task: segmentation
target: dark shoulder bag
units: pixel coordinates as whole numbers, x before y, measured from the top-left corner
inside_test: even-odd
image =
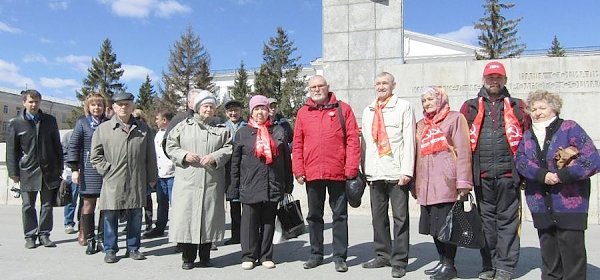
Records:
[[[354,208],[358,208],[361,204],[362,197],[366,186],[366,178],[359,168],[358,176],[352,179],[346,179],[346,194],[349,205]],[[344,144],[346,144],[346,137],[347,135],[344,115],[343,115],[340,101],[338,101],[337,104],[338,119],[339,119],[343,134],[344,138]]]

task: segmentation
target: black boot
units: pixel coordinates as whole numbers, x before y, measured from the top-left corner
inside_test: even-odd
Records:
[[[86,251],[84,252],[88,255],[91,255],[96,253],[96,246],[95,233],[94,235],[95,230],[94,223],[94,214],[83,214],[81,218],[81,222],[83,227],[86,234],[85,236],[87,243]]]
[[[456,255],[456,246],[451,244],[444,244],[444,254],[442,257],[442,265],[438,271],[428,279],[435,280],[448,280],[456,278],[458,275],[454,266],[454,258]]]
[[[442,264],[441,260],[432,268],[424,270],[424,274],[427,275],[433,275],[437,273],[442,267],[443,264]]]
[[[455,265],[451,265],[443,264],[440,270],[435,274],[430,277],[431,280],[448,280],[453,279],[457,277],[457,272],[454,266]]]
[[[104,224],[104,216],[102,211],[100,211],[98,226],[96,238],[97,244],[96,248],[97,252],[103,252],[104,250],[103,244]]]

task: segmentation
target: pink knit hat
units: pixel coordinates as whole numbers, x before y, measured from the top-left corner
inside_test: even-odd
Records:
[[[262,95],[255,95],[250,99],[249,104],[249,106],[250,114],[256,106],[266,106],[268,109],[269,105],[268,98]]]

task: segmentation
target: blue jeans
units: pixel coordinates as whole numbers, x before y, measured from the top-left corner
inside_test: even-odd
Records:
[[[127,233],[126,238],[127,250],[130,251],[138,250],[140,246],[142,221],[142,208],[134,208],[132,209],[124,209],[127,220]],[[111,251],[116,253],[118,250],[117,238],[118,240],[118,221],[121,210],[103,210],[104,218],[104,251],[107,252]]]
[[[79,191],[79,185],[72,182],[70,177],[68,177],[67,180],[69,183],[71,190],[71,200],[68,204],[64,206],[64,225],[65,227],[69,225],[71,226],[75,226],[74,216],[77,208]]]
[[[174,180],[174,176],[170,178],[158,178],[156,189],[157,200],[158,204],[157,211],[157,216],[156,229],[164,232],[168,219],[169,207],[169,203],[172,197],[172,189]]]

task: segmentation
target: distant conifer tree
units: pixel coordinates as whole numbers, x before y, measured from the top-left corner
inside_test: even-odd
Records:
[[[145,80],[141,85],[139,89],[138,99],[136,101],[136,107],[147,113],[149,117],[153,115],[153,112],[157,109],[156,102],[156,93],[152,84],[152,80],[150,78],[148,74]]]
[[[201,42],[200,38],[194,33],[190,25],[174,45],[170,52],[168,71],[162,73],[162,85],[159,89],[161,96],[161,107],[170,111],[183,110],[187,109],[186,100],[187,93],[194,88],[206,89],[210,91],[214,90],[214,84],[209,70],[210,60],[210,56]]]
[[[565,54],[565,50],[561,47],[560,43],[556,35],[555,35],[552,41],[552,44],[550,49],[548,50],[547,55],[547,56],[552,57],[562,57],[566,56]]]
[[[305,77],[299,77],[302,66],[296,63],[300,60],[300,56],[294,56],[294,52],[298,49],[294,46],[294,42],[290,40],[288,35],[282,27],[278,27],[276,36],[270,38],[268,42],[264,44],[263,51],[263,62],[259,70],[255,75],[255,82],[254,84],[256,92],[278,100],[279,108],[283,115],[290,119],[294,118],[298,109],[304,104],[305,88]]]
[[[234,86],[231,92],[231,98],[240,101],[244,106],[244,115],[247,115],[248,111],[247,105],[249,100],[250,95],[252,91],[251,87],[248,83],[248,74],[245,68],[244,62],[241,60],[240,67],[236,72],[236,76],[234,82]]]
[[[114,94],[125,91],[126,87],[119,81],[125,71],[121,67],[121,63],[117,61],[117,55],[113,52],[111,42],[108,38],[104,40],[97,58],[93,58],[91,61],[92,66],[88,68],[88,75],[83,81],[83,86],[80,92],[76,92],[76,96],[80,101],[84,101],[87,96],[90,92],[97,92],[105,94],[108,98],[112,98]]]
[[[526,48],[525,44],[519,43],[520,37],[517,36],[517,25],[522,19],[522,17],[515,19],[506,19],[502,14],[502,10],[512,8],[516,4],[510,3],[502,3],[498,0],[486,0],[485,4],[482,5],[484,9],[484,17],[480,18],[479,22],[475,24],[475,29],[482,31],[478,37],[479,41],[479,45],[482,49],[476,53],[476,59],[497,59],[515,57],[519,56]]]

